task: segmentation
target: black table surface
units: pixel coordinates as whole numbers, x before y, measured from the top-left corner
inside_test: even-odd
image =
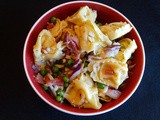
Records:
[[[110,6],[116,9],[126,16],[135,26],[140,34],[142,38],[144,44],[146,56],[146,65],[144,75],[141,84],[131,98],[121,106],[114,110],[104,114],[90,117],[83,117],[70,115],[59,111],[53,108],[43,101],[34,91],[31,87],[28,81],[24,71],[23,64],[23,49],[25,40],[27,35],[29,31],[32,26],[40,16],[53,7],[60,4],[69,1],[67,0],[26,0],[22,1],[18,0],[0,0],[0,30],[1,28],[0,37],[0,54],[1,58],[0,59],[1,63],[0,76],[0,120],[59,120],[63,119],[68,120],[74,119],[78,120],[82,119],[87,120],[160,120],[160,74],[159,70],[160,66],[160,24],[160,0],[95,0]]]

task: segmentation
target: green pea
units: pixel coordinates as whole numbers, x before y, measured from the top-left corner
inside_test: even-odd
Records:
[[[53,78],[57,78],[58,77],[58,73],[53,73],[53,76],[52,74]]]
[[[66,89],[69,85],[69,83],[67,82],[66,83],[65,81],[64,86]]]
[[[81,62],[84,62],[86,58],[84,57],[80,59],[83,61]]]
[[[55,73],[59,72],[59,68],[57,66],[53,66],[55,67],[52,67],[52,71]]]
[[[56,91],[57,95],[62,96],[64,95],[64,90],[60,89],[59,89]]]
[[[87,74],[90,75],[92,73],[89,71],[87,71]]]
[[[61,74],[62,77],[65,77],[67,75],[65,74]]]
[[[102,26],[102,22],[101,24],[100,22],[96,20],[95,23],[99,25],[100,26]]]
[[[62,96],[57,96],[56,99],[58,102],[62,102],[63,99]]]
[[[69,78],[66,76],[63,77],[64,82],[68,83],[69,82]]]
[[[69,67],[69,65],[67,62],[65,63],[64,64],[65,67]]]
[[[95,23],[98,24],[99,23],[96,19]]]
[[[58,60],[54,63],[58,64],[62,64],[62,59]]]
[[[51,23],[55,23],[56,21],[56,17],[52,17],[50,20]]]
[[[43,76],[44,76],[48,73],[47,69],[42,69],[44,70],[40,70],[40,74]]]
[[[74,59],[69,59],[71,60],[67,60],[69,61],[67,62],[70,67],[73,65],[74,61]]]
[[[101,26],[102,26],[102,23],[99,22],[98,25]]]
[[[45,91],[49,89],[48,88],[46,85],[44,85],[42,86]]]
[[[89,63],[90,62],[86,61],[85,60],[84,67],[87,67]]]
[[[97,87],[101,89],[104,89],[105,88],[105,84],[101,83],[97,83]]]

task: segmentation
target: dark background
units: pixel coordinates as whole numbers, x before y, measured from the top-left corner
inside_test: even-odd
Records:
[[[28,81],[24,72],[23,63],[23,48],[24,44],[27,34],[32,26],[40,16],[53,7],[60,4],[69,1],[67,0],[20,0],[0,0],[0,56],[0,120],[60,120],[64,119],[69,120],[74,119],[78,120],[82,119],[87,120],[160,120],[160,72],[159,74],[160,62],[159,60],[160,56],[160,0],[95,0],[101,2],[110,6],[116,9],[126,16],[135,26],[139,32],[142,38],[144,44],[146,55],[146,65],[144,75],[141,84],[133,95],[128,101],[118,108],[108,113],[96,116],[88,117],[82,117],[70,115],[59,111],[51,107],[43,101],[38,96],[31,87]]]

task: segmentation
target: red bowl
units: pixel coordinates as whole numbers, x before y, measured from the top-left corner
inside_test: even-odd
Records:
[[[52,107],[69,114],[76,115],[87,116],[96,115],[108,112],[118,107],[128,100],[135,91],[139,85],[142,78],[144,72],[145,62],[145,54],[143,44],[141,38],[136,29],[133,25],[126,17],[116,10],[111,7],[108,6],[97,2],[85,1],[72,1],[74,2],[70,2],[59,5],[55,7],[48,11],[39,18],[33,26],[29,32],[25,42],[23,54],[23,59],[25,72],[29,82],[34,90],[40,97],[41,98]],[[34,63],[33,54],[33,46],[35,43],[37,39],[37,37],[39,33],[45,26],[47,22],[53,16],[55,16],[61,19],[65,19],[67,16],[71,15],[77,11],[81,6],[85,6],[86,5],[95,10],[97,10],[98,16],[98,21],[103,22],[101,23],[110,22],[117,22],[121,21],[129,23],[133,28],[130,33],[127,34],[128,37],[135,40],[137,44],[138,48],[135,53],[134,56],[134,62],[137,66],[132,70],[133,73],[127,81],[127,86],[120,97],[118,99],[108,103],[104,103],[100,109],[99,110],[89,109],[81,109],[72,107],[70,104],[64,103],[58,103],[55,99],[51,97],[51,95],[44,91],[40,85],[36,81],[33,76],[34,76],[34,72],[31,67]]]

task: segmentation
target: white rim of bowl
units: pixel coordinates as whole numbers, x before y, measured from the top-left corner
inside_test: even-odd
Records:
[[[30,30],[28,34],[24,45],[23,54],[23,60],[25,72],[28,80],[34,90],[38,95],[41,99],[42,99],[48,104],[56,109],[65,113],[72,114],[70,115],[85,116],[91,116],[103,114],[113,110],[116,108],[117,108],[124,103],[131,97],[138,87],[142,79],[144,73],[145,65],[145,52],[142,40],[138,32],[134,26],[130,21],[128,18],[127,18],[121,13],[117,10],[105,4],[97,2],[89,1],[74,1],[70,2],[67,2],[56,6],[52,8],[43,14],[34,24]],[[98,112],[98,111],[94,113],[82,113],[72,112],[68,110],[65,110],[56,106],[52,104],[42,96],[34,86],[31,80],[30,79],[29,75],[27,71],[26,63],[25,58],[26,54],[25,50],[26,52],[26,47],[28,39],[31,33],[31,32],[34,28],[39,22],[42,18],[52,11],[58,8],[69,4],[82,3],[82,2],[85,3],[91,3],[106,7],[107,7],[112,10],[119,14],[127,20],[135,30],[140,40],[140,42],[142,46],[143,57],[144,58],[142,71],[139,82],[137,84],[132,92],[121,102],[115,106],[107,110],[105,110]]]

